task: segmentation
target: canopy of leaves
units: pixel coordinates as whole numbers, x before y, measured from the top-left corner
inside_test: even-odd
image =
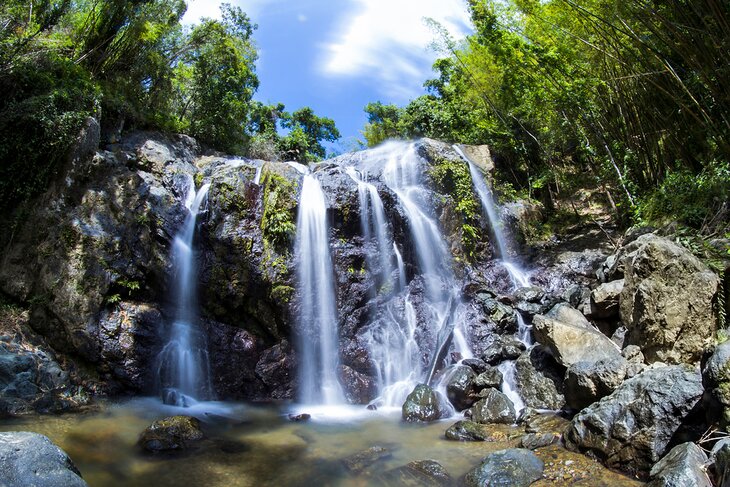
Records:
[[[681,219],[696,226],[730,219],[728,175],[730,155],[730,94],[726,81],[730,75],[730,3],[716,0],[626,2],[618,0],[516,0],[510,1],[468,0],[475,33],[459,44],[441,32],[441,44],[445,57],[434,64],[437,77],[426,83],[427,93],[401,108],[376,103],[365,107],[370,119],[363,132],[369,146],[391,137],[429,136],[457,142],[489,143],[501,158],[500,167],[511,182],[539,195],[549,204],[556,193],[569,193],[585,183],[603,188],[616,213],[626,219],[662,216]],[[676,210],[688,201],[666,201],[679,182],[697,197],[690,219]],[[691,189],[702,187],[702,195]]]

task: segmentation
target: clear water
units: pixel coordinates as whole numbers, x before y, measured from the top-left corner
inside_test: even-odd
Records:
[[[48,436],[68,453],[91,487],[178,487],[182,485],[207,487],[316,486],[368,487],[385,485],[380,474],[413,461],[431,459],[440,462],[456,480],[478,464],[491,451],[514,446],[524,431],[510,426],[496,425],[486,427],[492,440],[485,442],[452,442],[444,439],[444,432],[456,419],[421,425],[402,424],[398,412],[370,412],[360,407],[357,414],[330,420],[317,420],[315,414],[311,422],[293,422],[286,419],[290,411],[286,406],[258,406],[224,403],[202,403],[187,409],[162,406],[156,397],[108,405],[93,413],[56,416],[29,417],[0,423],[0,429],[8,431],[34,431]],[[567,452],[557,446],[536,451],[546,464],[546,478],[532,485],[633,486],[639,483],[609,471],[583,456]],[[195,414],[204,420],[203,428],[207,438],[194,450],[177,454],[147,455],[136,444],[140,433],[153,421],[172,414]],[[377,462],[359,474],[346,470],[343,459],[376,445],[388,448],[392,453],[391,457]],[[580,472],[584,481],[554,481],[549,479],[556,477],[562,480],[562,470]]]

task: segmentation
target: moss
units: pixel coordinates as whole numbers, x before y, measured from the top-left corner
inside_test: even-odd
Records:
[[[461,217],[461,238],[462,248],[467,259],[474,261],[477,245],[483,237],[480,225],[480,204],[474,192],[470,173],[467,165],[461,161],[456,161],[445,159],[437,159],[429,170],[429,175],[438,191],[449,196],[453,200],[455,210]]]
[[[245,195],[240,192],[237,188],[222,180],[217,186],[217,191],[218,197],[228,211],[233,212],[239,215],[245,215],[249,209]]]
[[[263,202],[263,211],[261,221],[261,226],[265,247],[272,246],[278,250],[288,250],[292,243],[296,228],[294,211],[296,207],[295,197],[297,188],[296,183],[287,179],[282,176],[271,171],[265,171],[262,177],[264,187]]]
[[[283,303],[289,303],[294,293],[294,288],[290,286],[286,285],[278,285],[272,288],[270,295],[271,299],[276,302]]]

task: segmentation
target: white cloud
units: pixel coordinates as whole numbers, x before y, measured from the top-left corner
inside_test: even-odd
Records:
[[[192,24],[196,23],[203,17],[218,19],[220,18],[220,10],[221,0],[188,0],[188,8],[182,20],[182,24]],[[280,3],[286,0],[226,0],[231,4],[242,8],[243,10],[255,23],[256,19],[265,7],[269,7],[273,4]]]
[[[378,90],[393,101],[402,102],[420,93],[423,81],[430,76],[432,63],[438,55],[428,47],[437,35],[426,25],[425,18],[433,18],[458,39],[468,32],[469,17],[464,0],[354,0],[355,6],[343,23],[343,28],[334,41],[324,45],[325,54],[321,69],[325,76],[367,77],[378,84]]]
[[[297,19],[300,23],[304,23],[307,22],[308,18],[305,14],[301,13],[297,15]]]

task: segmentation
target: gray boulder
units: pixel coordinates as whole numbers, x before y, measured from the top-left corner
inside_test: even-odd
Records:
[[[522,354],[515,363],[515,378],[518,390],[526,406],[533,408],[556,410],[561,409],[565,403],[562,380],[564,370],[542,346],[536,346]]]
[[[412,392],[408,395],[406,400],[402,407],[402,417],[405,422],[431,422],[451,415],[451,410],[446,399],[441,394],[425,384],[418,384]]]
[[[691,363],[699,361],[703,353],[711,346],[717,327],[712,304],[718,288],[719,278],[699,260],[686,250],[670,241],[649,233],[638,238],[634,243],[638,249],[625,257],[624,288],[620,296],[620,316],[628,331],[627,341],[640,347],[649,363],[659,361],[667,363]]]
[[[559,363],[566,367],[581,361],[596,361],[620,356],[620,350],[610,339],[592,327],[583,314],[564,303],[556,305],[547,315],[535,315],[533,322],[534,326],[533,330],[537,340],[548,348]]]
[[[624,287],[624,280],[620,279],[607,283],[603,283],[591,292],[590,301],[590,312],[588,315],[593,318],[603,319],[617,317],[619,313],[619,298]]]
[[[53,443],[45,436],[30,432],[0,432],[0,484],[4,487],[86,487],[87,483],[82,479],[80,473],[66,453]]]
[[[704,365],[703,370],[703,383],[705,387],[705,396],[703,400],[709,423],[720,422],[720,426],[726,428],[730,423],[730,341],[725,341],[717,346],[713,353]]]
[[[571,408],[579,410],[610,394],[621,385],[625,378],[629,365],[628,361],[621,356],[602,360],[595,362],[577,362],[568,368],[565,376],[564,389],[567,405]]]
[[[703,391],[700,374],[695,370],[682,366],[669,366],[648,370],[625,382],[610,395],[584,409],[574,417],[564,435],[566,446],[570,449],[590,453],[603,461],[607,466],[630,472],[648,471],[663,455],[672,438],[684,423],[690,419],[690,414],[700,400]]]
[[[544,464],[534,453],[526,449],[506,449],[491,453],[485,457],[480,465],[466,474],[464,479],[465,485],[472,487],[500,486],[519,487],[525,487],[540,479],[544,469]]]
[[[730,445],[723,445],[715,454],[715,460],[714,467],[716,482],[717,487],[730,487]]]
[[[510,400],[506,395],[495,389],[491,388],[484,391],[480,394],[483,398],[476,402],[470,409],[471,417],[474,422],[485,424],[494,423],[511,424],[516,421],[516,415],[514,406]]]
[[[708,458],[704,451],[694,443],[688,442],[676,446],[656,464],[652,468],[650,472],[650,481],[646,487],[682,487],[686,486],[699,487],[712,487],[712,484],[704,468],[708,462]]]

